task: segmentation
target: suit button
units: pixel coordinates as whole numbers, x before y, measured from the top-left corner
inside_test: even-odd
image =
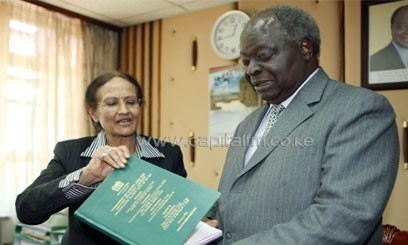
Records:
[[[231,239],[231,237],[232,237],[230,232],[228,230],[225,234],[226,239]]]

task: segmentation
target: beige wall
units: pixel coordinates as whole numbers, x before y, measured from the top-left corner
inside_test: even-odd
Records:
[[[225,5],[210,9],[164,19],[163,21],[161,89],[162,102],[161,113],[161,135],[173,138],[183,138],[181,144],[189,177],[216,190],[227,151],[227,147],[218,147],[211,149],[207,147],[197,147],[196,152],[196,159],[195,166],[191,166],[189,148],[184,146],[190,131],[194,131],[196,137],[208,137],[208,112],[209,108],[208,75],[209,68],[231,64],[235,62],[222,60],[215,55],[211,48],[209,39],[212,26],[218,16],[231,9],[239,9],[251,15],[258,9],[281,3],[286,3],[300,7],[311,13],[321,28],[322,44],[320,64],[332,78],[345,81],[356,86],[360,86],[361,76],[361,46],[361,29],[360,25],[361,13],[360,1],[344,1],[345,25],[345,70],[342,70],[342,45],[340,28],[341,24],[341,1],[326,0],[282,1],[270,1],[242,0],[235,4]],[[394,224],[403,229],[408,229],[408,213],[403,211],[408,205],[408,196],[404,189],[408,184],[408,172],[403,170],[401,161],[397,181],[390,201],[384,215],[384,223]],[[408,103],[408,90],[395,90],[393,91],[378,91],[389,99],[397,114],[397,121],[399,129],[401,130],[403,120],[408,120],[408,111],[406,107]],[[194,36],[198,39],[198,68],[196,72],[191,72],[191,42]]]
[[[211,49],[210,36],[212,25],[221,14],[234,8],[234,4],[219,7],[184,15],[164,19],[162,23],[162,49],[161,96],[162,96],[160,133],[162,137],[168,137],[172,139],[182,139],[181,145],[189,178],[215,189],[217,188],[227,149],[226,147],[216,147],[211,149],[203,145],[196,148],[195,166],[191,166],[189,148],[185,146],[190,132],[194,132],[195,137],[208,137],[209,107],[209,95],[208,74],[211,67],[227,65],[234,62],[219,59]],[[198,58],[197,69],[194,73],[191,69],[192,63],[192,40],[196,36],[198,44]]]

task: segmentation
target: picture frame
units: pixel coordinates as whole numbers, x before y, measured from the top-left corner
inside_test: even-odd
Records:
[[[362,76],[361,83],[362,87],[368,88],[373,90],[408,89],[408,70],[402,62],[392,42],[391,17],[395,10],[404,5],[408,5],[408,0],[363,0],[361,3],[361,19],[362,36],[361,41],[362,49]]]
[[[226,146],[230,145],[235,129],[242,120],[253,111],[257,109],[261,104],[261,99],[250,84],[244,77],[244,70],[241,64],[235,64],[216,67],[211,67],[209,70],[209,94],[210,98],[209,113],[209,137],[211,146]]]

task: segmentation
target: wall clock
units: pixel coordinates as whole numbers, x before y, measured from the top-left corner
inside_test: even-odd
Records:
[[[232,10],[225,13],[218,18],[214,24],[212,29],[211,36],[211,41],[212,47],[215,53],[220,57],[224,59],[231,60],[239,58],[240,54],[239,42],[240,40],[240,35],[245,25],[249,21],[249,16],[245,13],[241,11],[236,10]]]

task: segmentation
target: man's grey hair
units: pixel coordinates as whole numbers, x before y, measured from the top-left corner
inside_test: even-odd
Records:
[[[313,51],[313,55],[317,57],[320,55],[320,47],[321,43],[320,34],[319,28],[316,22],[311,15],[300,8],[287,5],[278,5],[276,6],[261,10],[255,13],[251,20],[255,20],[261,16],[270,16],[271,18],[275,17],[285,38],[290,41],[296,44],[300,44],[300,43],[304,38],[309,39],[312,43]]]

